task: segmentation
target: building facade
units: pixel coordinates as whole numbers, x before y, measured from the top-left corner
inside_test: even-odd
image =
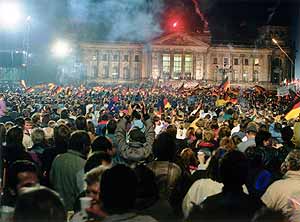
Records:
[[[287,53],[291,51],[286,41],[288,29],[280,27],[262,27],[259,31],[259,38],[253,45],[221,44],[212,44],[210,33],[195,34],[176,32],[165,35],[146,43],[114,42],[80,43],[81,57],[81,61],[86,68],[86,80],[89,82],[129,82],[150,79],[173,80],[193,80],[220,81],[227,76],[231,82],[242,83],[254,82],[267,83],[278,83],[286,78],[291,80],[291,65],[284,54],[280,49],[270,42],[273,37],[281,40],[279,42]]]

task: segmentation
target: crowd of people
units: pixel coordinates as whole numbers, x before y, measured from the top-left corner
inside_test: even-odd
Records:
[[[275,92],[258,87],[243,89],[239,87],[226,89],[219,86],[202,86],[194,83],[188,89],[182,85],[125,87],[126,86],[66,87],[45,84],[38,87],[12,89],[6,86],[0,87],[0,129],[2,190],[1,205],[14,208],[14,221],[116,221],[250,221],[254,222],[267,221],[273,222],[300,221],[300,115],[292,119],[286,117],[286,112],[298,100],[298,94],[282,97],[277,96]],[[82,202],[84,197],[89,197],[90,205],[84,208]]]

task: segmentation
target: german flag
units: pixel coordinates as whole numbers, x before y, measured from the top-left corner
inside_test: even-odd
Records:
[[[31,93],[35,91],[35,89],[31,87],[29,87],[26,89],[26,93]]]
[[[164,98],[163,102],[165,110],[166,109],[171,108],[171,104],[169,102],[167,98]]]
[[[230,90],[230,82],[227,76],[222,82],[219,87],[219,89],[222,89],[226,92],[229,88]]]
[[[60,86],[57,86],[54,91],[54,95],[61,93],[63,90],[64,89]]]
[[[300,98],[299,98],[295,100],[287,109],[285,113],[285,118],[286,120],[290,120],[298,117],[300,113]]]

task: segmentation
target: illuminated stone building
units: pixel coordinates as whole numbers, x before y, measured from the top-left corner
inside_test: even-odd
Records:
[[[195,80],[220,81],[227,76],[231,82],[244,83],[252,82],[269,83],[278,83],[286,78],[292,79],[291,66],[289,61],[282,51],[272,42],[272,38],[276,38],[280,46],[289,54],[292,52],[289,46],[289,36],[288,29],[284,27],[265,26],[260,28],[258,37],[252,44],[221,43],[223,44],[211,42],[211,36],[209,32],[200,33],[187,33],[177,32],[166,34],[146,43],[122,42],[112,42],[80,43],[81,57],[81,61],[86,68],[86,80],[89,82],[118,82],[137,81],[148,79],[177,80]]]

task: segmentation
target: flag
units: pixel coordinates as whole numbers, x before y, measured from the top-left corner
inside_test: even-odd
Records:
[[[295,100],[287,109],[285,113],[285,118],[286,120],[290,120],[298,117],[300,113],[300,98],[299,98]]]
[[[27,88],[25,80],[21,80],[20,85],[21,83],[21,85],[24,89],[28,89]]]
[[[35,89],[31,87],[29,87],[26,89],[26,93],[31,93],[35,91]]]
[[[57,94],[58,94],[63,91],[63,88],[61,86],[57,86],[54,91],[54,95]]]
[[[164,98],[163,102],[165,110],[166,109],[171,108],[171,104],[169,102],[167,98]]]
[[[49,83],[48,86],[49,90],[51,91],[55,88],[55,84],[53,83]]]
[[[226,92],[230,87],[230,82],[227,76],[222,82],[219,87],[219,89],[222,89]]]

